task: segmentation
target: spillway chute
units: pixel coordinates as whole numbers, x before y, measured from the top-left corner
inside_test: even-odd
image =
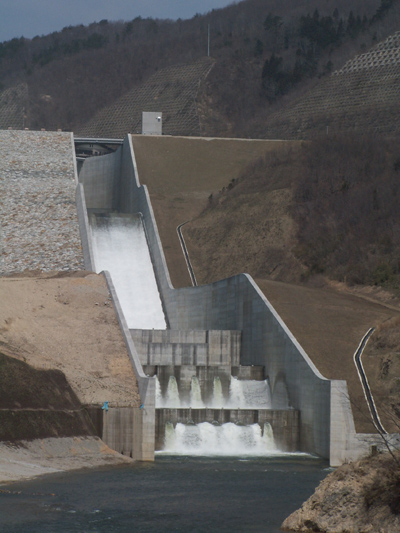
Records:
[[[166,329],[166,323],[143,224],[140,216],[111,213],[104,214],[91,214],[90,221],[95,268],[97,274],[104,270],[109,271],[129,329]]]

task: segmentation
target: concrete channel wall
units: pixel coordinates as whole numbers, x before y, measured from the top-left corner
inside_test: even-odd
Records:
[[[150,461],[154,460],[155,426],[155,378],[146,376],[144,372],[134,345],[109,272],[103,272],[106,280],[131,362],[136,376],[142,405],[140,409],[134,408],[116,408],[110,407],[108,411],[103,411],[101,429],[103,441],[113,449],[130,456],[137,460]],[[86,161],[79,176],[79,181],[76,192],[78,217],[84,255],[85,267],[94,270],[93,254],[87,210],[95,208],[102,210],[114,210],[114,192],[116,185],[110,176],[119,175],[120,169],[120,155],[113,153],[105,156],[92,158]],[[85,179],[85,169],[90,167],[89,175],[90,179]],[[92,414],[92,418],[99,415]],[[91,179],[97,175],[97,179]]]
[[[332,393],[331,388],[335,382],[326,379],[322,376],[269,302],[249,275],[241,274],[205,286],[176,289],[172,287],[147,188],[140,185],[131,138],[129,134],[115,154],[93,158],[86,161],[80,174],[80,181],[84,186],[87,209],[114,209],[124,213],[142,213],[154,269],[169,327],[174,330],[238,330],[242,332],[240,361],[241,365],[263,365],[270,383],[274,408],[282,408],[288,398],[291,407],[300,412],[299,449],[330,459],[333,465],[346,458],[346,442],[339,436],[343,431],[346,413],[352,412],[347,396]]]

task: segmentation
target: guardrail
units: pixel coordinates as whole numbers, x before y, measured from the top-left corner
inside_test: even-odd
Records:
[[[354,355],[354,362],[356,366],[363,389],[364,393],[366,399],[373,423],[379,433],[386,435],[387,433],[381,422],[379,417],[365,372],[361,361],[361,357],[364,349],[367,343],[375,328],[370,328],[364,336],[361,341],[359,346]]]
[[[74,137],[74,143],[77,144],[84,144],[88,143],[97,144],[115,144],[122,145],[124,141],[122,139],[94,138],[80,138]]]
[[[197,282],[192,265],[191,264],[187,248],[184,239],[181,228],[190,221],[186,221],[178,226],[177,229],[178,236],[180,240],[181,245],[184,255],[187,266],[192,283],[192,284],[195,288],[197,286]]]

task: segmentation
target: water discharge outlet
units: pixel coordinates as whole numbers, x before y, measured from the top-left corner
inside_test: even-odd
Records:
[[[205,422],[195,425],[178,423],[175,428],[169,421],[166,425],[164,453],[180,455],[223,456],[262,456],[282,453],[276,447],[270,423],[265,423],[261,428],[259,424],[243,426],[232,423],[226,423],[221,425]]]

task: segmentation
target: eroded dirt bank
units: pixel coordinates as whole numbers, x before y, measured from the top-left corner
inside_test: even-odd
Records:
[[[110,405],[131,406],[140,406],[137,383],[122,336],[104,277],[89,272],[61,273],[31,273],[19,276],[0,277],[0,349],[4,354],[20,359],[39,369],[57,369],[62,371],[82,404],[101,404],[109,400]]]
[[[80,404],[100,405],[107,400],[110,406],[139,406],[139,395],[136,380],[120,330],[104,277],[89,272],[61,273],[28,272],[10,277],[0,277],[0,363],[2,374],[0,401],[1,416],[0,447],[0,483],[33,477],[51,472],[106,465],[132,461],[107,447],[90,428],[91,423]]]
[[[320,484],[313,495],[304,503],[302,507],[287,518],[282,525],[283,531],[292,531],[304,533],[397,533],[400,529],[400,454],[398,451],[395,459],[387,453],[342,466],[326,477]]]

